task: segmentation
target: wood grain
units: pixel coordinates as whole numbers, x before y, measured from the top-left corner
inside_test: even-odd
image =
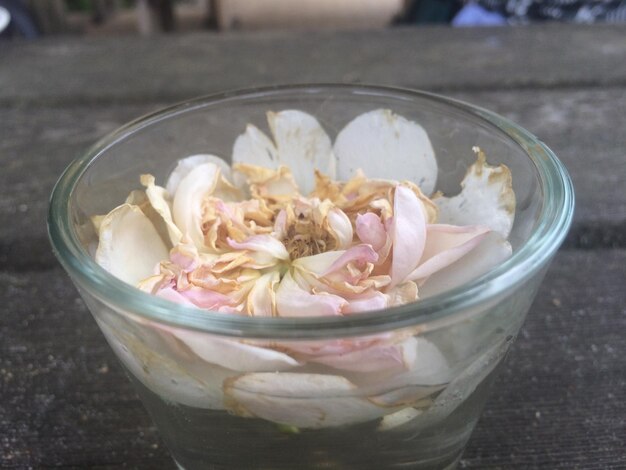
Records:
[[[552,25],[523,28],[466,28],[452,29],[444,27],[401,28],[381,31],[349,32],[278,32],[199,34],[170,37],[109,39],[51,40],[35,44],[16,44],[5,50],[0,58],[0,104],[57,104],[178,100],[227,89],[285,83],[304,83],[327,82],[384,84],[441,91],[477,89],[485,90],[538,87],[544,88],[592,86],[597,87],[626,85],[626,25],[596,27],[590,26]]]

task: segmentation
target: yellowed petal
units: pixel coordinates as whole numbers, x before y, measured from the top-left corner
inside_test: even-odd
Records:
[[[161,218],[167,229],[170,241],[172,245],[176,245],[181,241],[182,233],[174,223],[171,211],[170,203],[168,202],[169,196],[164,188],[155,185],[155,179],[152,175],[146,174],[140,177],[141,184],[146,187],[145,193],[152,207],[158,214]]]
[[[249,315],[258,317],[262,316],[267,317],[275,316],[277,314],[276,307],[276,291],[280,278],[279,271],[272,271],[261,276],[254,284],[247,298],[246,311]]]

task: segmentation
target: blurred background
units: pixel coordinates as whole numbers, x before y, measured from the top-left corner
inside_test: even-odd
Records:
[[[478,0],[470,2],[459,0],[188,0],[0,0],[0,38],[7,39],[21,38],[34,39],[49,35],[105,35],[134,34],[149,35],[167,32],[185,32],[201,30],[226,31],[230,30],[345,29],[366,29],[392,27],[398,25],[447,24],[455,26],[509,25],[551,21],[582,23],[607,22],[614,23],[626,21],[626,0],[610,1],[542,0]]]

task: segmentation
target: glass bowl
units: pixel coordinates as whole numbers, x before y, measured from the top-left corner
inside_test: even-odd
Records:
[[[454,468],[478,419],[495,374],[521,326],[550,261],[570,226],[573,210],[573,189],[566,171],[553,153],[530,133],[494,113],[458,101],[423,92],[371,86],[302,85],[229,92],[186,102],[138,119],[107,136],[69,166],[56,185],[50,202],[49,233],[55,254],[70,275],[113,350],[119,358],[180,468],[248,468],[271,469],[318,468],[388,469],[395,468]],[[122,282],[97,265],[91,255],[96,238],[89,217],[108,212],[139,186],[138,175],[149,172],[163,182],[179,158],[206,152],[230,159],[233,142],[249,122],[263,128],[266,110],[298,109],[316,116],[333,140],[339,130],[358,114],[384,107],[422,125],[431,139],[439,164],[438,189],[454,195],[467,168],[475,161],[470,148],[480,146],[491,164],[505,163],[511,170],[517,201],[514,227],[509,238],[514,250],[510,258],[481,277],[446,292],[403,306],[345,317],[287,318],[260,318],[226,315],[183,306],[149,295]],[[299,364],[279,352],[281,344],[296,348],[332,347],[347,342],[365,342],[392,334],[404,337],[413,344],[417,367],[401,372],[339,371],[328,366]],[[257,345],[276,345],[276,357],[259,359]],[[310,386],[302,388],[300,374],[309,374]],[[401,169],[387,177],[402,179]]]

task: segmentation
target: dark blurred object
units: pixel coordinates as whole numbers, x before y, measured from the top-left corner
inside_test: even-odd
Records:
[[[407,24],[435,24],[450,23],[452,19],[463,6],[463,2],[459,0],[409,0],[406,7],[405,14],[398,23]]]
[[[611,23],[626,22],[626,0],[587,1],[567,0],[478,0],[474,2],[488,11],[497,13],[504,17],[511,24],[523,24],[542,21],[555,21],[579,23],[586,23],[607,22]]]
[[[30,10],[42,34],[48,34],[67,33],[70,29],[67,21],[66,12],[66,5],[64,0],[21,0]]]
[[[40,31],[30,10],[19,0],[0,0],[0,14],[5,19],[4,23],[6,24],[4,28],[0,28],[0,38],[15,38],[34,39],[40,36]],[[6,15],[8,15],[8,24],[6,21]]]

